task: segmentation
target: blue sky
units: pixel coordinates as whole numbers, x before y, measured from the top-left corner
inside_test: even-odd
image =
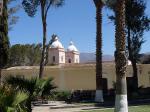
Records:
[[[48,15],[47,22],[48,26],[47,27],[48,32],[47,33],[48,40],[50,40],[52,34],[56,34],[59,36],[60,40],[66,49],[71,40],[72,40],[80,52],[95,52],[95,37],[96,33],[95,14],[95,7],[93,3],[93,0],[66,0],[64,6],[56,9],[57,8],[51,8]],[[37,43],[42,42],[42,27],[40,13],[38,12],[34,18],[28,17],[24,10],[20,10],[17,14],[20,18],[17,24],[13,26],[13,30],[9,32],[9,36],[11,45],[16,44]],[[112,12],[109,9],[105,8],[103,10],[103,54],[111,54],[113,55],[115,49],[114,44],[114,27],[110,20],[107,19],[108,15],[111,15]],[[144,36],[144,37],[146,41],[143,45],[141,52],[150,52],[150,32],[146,32]],[[147,0],[147,5],[146,14],[150,16],[150,4],[150,0]]]

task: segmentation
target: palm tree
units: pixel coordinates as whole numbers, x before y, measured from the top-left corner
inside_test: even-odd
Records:
[[[116,27],[115,38],[116,48],[115,55],[116,71],[116,91],[115,108],[115,112],[128,112],[127,95],[126,78],[126,72],[127,60],[125,52],[126,46],[125,46],[126,41],[125,36],[125,0],[117,0],[115,8],[116,20]]]
[[[51,91],[56,88],[52,83],[53,78],[52,80],[52,78],[45,79],[47,80],[43,79],[35,78],[28,79],[17,77],[11,76],[7,78],[6,79],[6,83],[11,85],[12,87],[18,91],[21,91],[19,90],[23,91],[29,95],[29,97],[28,97],[26,105],[28,109],[28,112],[31,112],[32,111],[31,106],[31,102],[37,98],[41,97],[42,99],[47,96],[51,94]]]
[[[97,29],[96,34],[96,88],[95,101],[97,102],[101,102],[105,101],[103,99],[103,94],[102,79],[102,10],[103,4],[101,0],[93,0],[96,8],[96,25],[97,23],[96,31]]]

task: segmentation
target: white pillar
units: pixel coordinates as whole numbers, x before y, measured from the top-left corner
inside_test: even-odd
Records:
[[[100,103],[104,102],[103,95],[103,91],[101,90],[96,90],[95,97],[95,102],[102,102]]]
[[[128,112],[128,108],[127,95],[116,95],[115,108],[115,112]]]

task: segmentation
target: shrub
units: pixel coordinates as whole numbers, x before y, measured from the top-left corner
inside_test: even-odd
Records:
[[[56,100],[61,101],[65,101],[69,98],[71,97],[71,92],[69,91],[55,91],[55,93],[54,91],[50,97],[49,95],[49,100]]]

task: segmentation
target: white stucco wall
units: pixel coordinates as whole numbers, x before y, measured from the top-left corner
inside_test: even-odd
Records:
[[[75,54],[74,55],[74,63],[80,63],[80,61],[79,54],[77,53]]]
[[[66,52],[66,63],[69,63],[69,59],[71,59],[71,63],[74,63],[74,56],[72,52]]]
[[[59,51],[59,63],[65,63],[65,52],[63,51]]]
[[[80,62],[79,53],[77,52],[66,52],[66,63],[70,63],[69,62],[68,60],[71,59],[71,63],[79,63]]]
[[[49,65],[50,64],[54,64],[65,63],[65,54],[64,49],[51,48],[50,47],[49,51],[48,55],[49,53],[48,60]],[[53,56],[55,56],[55,61],[54,63]],[[63,60],[60,58],[63,57]]]

